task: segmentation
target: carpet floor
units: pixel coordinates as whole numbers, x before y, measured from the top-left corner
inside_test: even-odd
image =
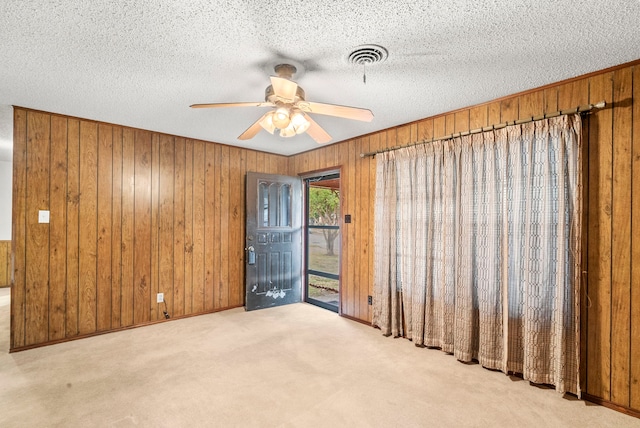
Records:
[[[335,313],[303,303],[251,312],[239,309],[168,322],[9,354],[9,289],[0,289],[0,427],[414,427],[640,427],[640,420],[591,403],[563,397],[554,390],[532,386],[528,382],[474,365],[463,364],[441,351],[417,348],[410,341],[383,337],[379,330],[339,317]]]

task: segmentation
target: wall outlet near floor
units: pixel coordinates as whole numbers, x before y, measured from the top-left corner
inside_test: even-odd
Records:
[[[370,294],[368,297],[368,305],[372,305],[372,297]]]
[[[157,303],[163,303],[164,301],[164,294],[162,293],[157,293]]]

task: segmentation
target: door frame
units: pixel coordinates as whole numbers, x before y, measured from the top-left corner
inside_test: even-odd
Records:
[[[316,177],[325,175],[338,174],[340,178],[339,194],[340,204],[339,214],[340,218],[339,224],[340,230],[340,248],[338,290],[338,315],[342,316],[342,298],[343,294],[342,279],[342,269],[344,242],[343,232],[344,228],[344,197],[342,180],[344,167],[340,166],[331,167],[298,174],[303,182],[303,202],[302,200],[303,211],[302,228],[303,226],[302,242],[304,253],[302,260],[302,272],[303,276],[302,289],[302,299],[304,303],[314,304],[307,301],[308,295],[308,285],[307,283],[308,271],[308,201],[307,180]],[[324,309],[332,310],[330,307]]]

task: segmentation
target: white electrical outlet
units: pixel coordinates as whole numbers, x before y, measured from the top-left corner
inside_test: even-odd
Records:
[[[38,221],[40,223],[49,223],[50,221],[50,214],[49,210],[39,210]]]
[[[157,293],[157,303],[163,303],[164,301],[164,294],[162,293]]]

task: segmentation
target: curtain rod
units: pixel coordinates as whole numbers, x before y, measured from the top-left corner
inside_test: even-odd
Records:
[[[529,118],[506,122],[495,125],[484,127],[447,135],[442,137],[427,139],[401,146],[396,146],[372,152],[363,153],[359,154],[361,158],[374,156],[377,154],[417,145],[459,137],[503,128],[507,126],[522,124],[567,114],[583,113],[587,113],[594,109],[600,109],[606,106],[606,101],[600,101],[600,102],[577,107],[572,109],[562,110],[537,116],[533,116]]]

